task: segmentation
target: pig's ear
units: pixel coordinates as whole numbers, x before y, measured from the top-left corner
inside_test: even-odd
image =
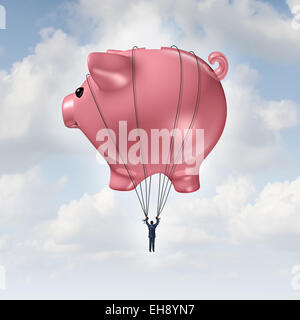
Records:
[[[89,54],[88,59],[88,67],[91,75],[93,79],[97,84],[101,90],[107,91],[111,91],[119,89],[127,85],[131,82],[131,58],[119,54],[105,53],[96,52]]]

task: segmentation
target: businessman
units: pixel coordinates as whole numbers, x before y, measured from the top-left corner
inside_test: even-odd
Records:
[[[154,253],[155,249],[155,236],[156,238],[155,230],[157,226],[158,225],[160,220],[157,215],[156,220],[157,220],[155,224],[151,220],[149,225],[148,219],[150,218],[146,217],[145,221],[148,227],[149,231],[149,252],[153,251]]]

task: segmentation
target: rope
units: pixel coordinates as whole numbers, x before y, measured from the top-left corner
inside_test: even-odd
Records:
[[[143,203],[138,192],[136,188],[136,184],[132,176],[130,171],[122,157],[121,152],[120,154],[119,149],[111,134],[108,126],[104,118],[100,108],[95,97],[94,93],[90,84],[89,79],[90,74],[87,74],[86,77],[87,82],[92,95],[93,99],[98,111],[101,118],[109,134],[111,139],[114,143],[117,151],[120,156],[122,162],[130,178],[132,183],[133,183],[135,192],[138,198],[140,204],[145,216],[147,217],[147,213],[144,202]]]
[[[173,45],[172,44],[171,48],[175,47],[177,51],[179,56],[180,66],[180,83],[177,107],[174,123],[173,128],[173,133],[177,125],[177,124],[180,112],[182,96],[182,60],[181,53],[177,46]],[[161,189],[161,193],[159,196],[160,200],[159,201],[159,208],[160,208],[166,191],[165,186],[165,182],[168,168],[169,164],[169,160],[171,160],[171,154],[173,147],[173,137],[172,135],[170,143],[170,147],[166,166],[164,174],[163,181]],[[157,215],[158,217],[160,213],[158,209]]]
[[[176,166],[177,159],[180,154],[185,143],[185,141],[189,133],[191,128],[193,127],[196,117],[199,108],[200,92],[200,77],[201,75],[199,63],[198,59],[194,51],[190,51],[194,56],[197,64],[198,78],[198,84],[197,95],[193,116],[191,122],[189,126],[188,132],[185,136],[183,142],[174,162],[169,173],[170,177],[172,177],[173,172]],[[159,208],[158,216],[160,215],[164,208],[170,192],[172,184],[170,178],[167,183],[165,191],[168,190],[166,196],[162,202],[161,201],[161,205]]]
[[[134,50],[138,48],[137,46],[133,46],[132,51],[132,82],[133,94],[134,108],[135,112],[136,126],[138,130],[138,134],[140,129],[139,125],[137,107],[136,98],[135,79],[135,57]],[[144,162],[142,150],[140,140],[140,134],[139,136],[140,152],[142,160],[143,169],[144,173],[145,193],[145,198],[146,206],[145,204],[146,211],[146,215],[148,215],[149,206],[149,202],[148,197],[149,199],[150,195],[148,195],[147,176],[146,168]],[[143,194],[142,183],[139,184],[141,191],[142,197],[144,200]]]
[[[157,205],[157,215],[159,212],[159,204],[160,196],[161,182],[161,173],[159,173],[159,186],[158,190]]]
[[[152,177],[151,175],[149,178],[149,191],[148,198],[147,209],[147,213],[149,213],[150,200],[151,192]]]

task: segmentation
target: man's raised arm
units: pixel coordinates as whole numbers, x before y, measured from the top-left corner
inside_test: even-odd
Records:
[[[148,227],[150,224],[148,222],[148,218],[149,220],[148,215],[145,220],[145,221]]]
[[[156,218],[157,222],[156,221],[155,226],[157,226],[159,224],[160,220],[161,219],[157,216]]]

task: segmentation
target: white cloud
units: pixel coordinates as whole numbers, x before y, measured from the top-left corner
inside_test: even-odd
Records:
[[[230,228],[234,241],[241,241],[246,239],[267,240],[271,238],[300,236],[300,217],[299,213],[300,209],[300,177],[295,180],[290,182],[288,181],[272,183],[267,184],[257,198],[254,203],[244,204],[239,213],[239,214],[232,218],[230,222]]]
[[[83,135],[78,132],[71,131],[64,127],[61,110],[63,98],[77,88],[83,82],[87,68],[86,61],[89,49],[85,47],[79,47],[74,39],[59,30],[46,29],[41,32],[42,40],[36,47],[34,53],[13,64],[12,69],[8,72],[0,71],[0,91],[1,95],[0,110],[0,146],[2,150],[0,164],[1,170],[24,170],[35,165],[50,154],[57,153],[65,153],[76,150],[77,152],[84,149],[85,144],[80,142],[85,141]],[[22,153],[22,161],[19,160]]]
[[[34,54],[26,57],[22,61],[14,63],[10,73],[2,74],[0,81],[3,92],[1,101],[0,140],[22,138],[39,129],[39,134],[41,127],[49,136],[49,132],[55,133],[55,129],[50,127],[56,123],[56,129],[59,129],[61,121],[57,121],[59,118],[55,115],[60,112],[61,104],[56,105],[60,93],[63,97],[64,92],[74,81],[70,75],[63,72],[64,68],[71,69],[72,60],[74,69],[83,71],[84,61],[77,49],[76,42],[61,31],[56,31],[48,29],[42,32],[42,42],[36,46]]]
[[[288,5],[291,10],[296,6],[299,5],[299,0],[286,0],[286,1]]]
[[[86,34],[91,27],[95,30],[91,39],[101,38],[100,47],[104,44],[119,49],[127,49],[134,45],[158,46],[175,42],[181,46],[199,51],[206,55],[214,48],[218,50],[233,52],[239,54],[259,56],[268,60],[274,60],[278,62],[299,61],[300,52],[299,35],[300,30],[296,30],[291,26],[292,18],[283,15],[270,4],[265,2],[254,0],[232,1],[225,0],[183,1],[153,1],[149,2],[143,1],[127,1],[125,5],[124,1],[100,1],[80,0],[78,6],[70,6],[70,10],[76,17],[74,25],[76,30]],[[78,19],[81,23],[77,24]]]
[[[59,210],[56,219],[43,224],[40,231],[43,236],[48,235],[50,240],[51,239],[58,244],[67,244],[73,241],[78,241],[78,238],[84,238],[100,241],[97,243],[106,242],[105,239],[108,235],[107,233],[114,234],[113,229],[109,230],[108,226],[113,227],[113,225],[109,223],[110,216],[114,211],[115,204],[113,191],[109,189],[104,189],[96,195],[91,195],[85,194],[81,199],[72,201],[66,205],[62,205]]]
[[[246,241],[258,241],[264,244],[280,243],[287,246],[291,249],[295,247],[300,235],[300,177],[293,181],[276,182],[265,185],[260,193],[256,193],[255,186],[249,178],[243,177],[232,177],[216,188],[216,194],[211,197],[197,198],[193,196],[188,199],[182,199],[171,203],[164,214],[168,216],[167,225],[162,227],[163,240],[170,248],[174,240],[177,248],[196,245],[207,244],[211,242],[215,243],[220,241],[227,242],[231,241],[236,244],[240,244]],[[198,233],[197,237],[193,237],[194,231]],[[202,238],[204,233],[206,237]]]
[[[24,173],[16,174],[8,174],[0,176],[0,202],[1,210],[0,217],[1,225],[3,226],[7,224],[19,225],[20,223],[24,224],[33,220],[33,219],[40,220],[44,215],[48,213],[49,208],[46,207],[49,205],[46,195],[46,187],[41,180],[39,170],[35,168]]]
[[[265,2],[253,0],[234,1],[222,0],[208,0],[199,2],[198,7],[199,8],[198,15],[199,22],[203,27],[206,33],[206,36],[220,46],[221,45],[242,54],[260,56],[268,60],[281,61],[284,56],[284,62],[292,61],[299,61],[300,46],[299,39],[299,30],[296,30],[291,27],[291,18],[282,15],[274,9],[271,4]]]
[[[212,158],[208,160],[214,164],[214,168],[221,167],[232,172],[247,173],[255,171],[264,170],[272,165],[278,164],[285,160],[284,147],[279,130],[288,128],[298,124],[299,112],[299,106],[294,102],[289,100],[275,101],[270,101],[263,99],[257,89],[259,85],[259,73],[245,65],[240,65],[231,72],[230,76],[224,83],[224,88],[226,95],[228,112],[226,125],[222,136],[215,149]]]
[[[189,251],[195,247],[199,249],[211,244],[224,243],[241,243],[246,240],[262,241],[279,238],[283,236],[300,236],[300,219],[298,214],[300,207],[300,177],[291,183],[287,181],[267,184],[255,199],[256,191],[253,183],[249,177],[231,177],[221,185],[217,186],[215,196],[198,198],[194,195],[170,202],[163,215],[157,231],[157,246],[165,258],[161,256],[149,266],[155,268],[172,265],[172,261],[183,263],[189,255]],[[147,233],[147,228],[141,225],[140,219],[136,219],[126,204],[116,203],[113,190],[103,189],[98,194],[92,195],[84,194],[82,198],[61,206],[55,218],[38,224],[31,238],[17,243],[17,248],[37,252],[44,252],[48,254],[60,254],[75,253],[91,261],[127,260],[132,258],[141,264],[148,263],[148,258],[143,258],[142,252],[147,251],[148,244]],[[190,257],[190,266],[201,267],[206,264]],[[181,251],[189,247],[188,253],[183,256]],[[3,238],[3,245],[7,244],[8,238]]]
[[[168,17],[168,12],[163,8],[167,7],[167,3],[161,2],[159,3],[143,1],[128,1],[126,2],[118,0],[113,2],[109,1],[104,1],[100,2],[96,0],[80,0],[77,5],[72,4],[68,6],[72,16],[76,18],[71,23],[74,29],[87,38],[88,36],[92,43],[97,44],[98,51],[110,49],[122,49],[126,50],[136,45],[141,46],[146,46],[159,47],[174,41],[174,35],[165,22]],[[85,33],[93,28],[93,32],[89,34]]]
[[[291,234],[295,231],[299,234],[297,212],[300,208],[295,208],[285,215],[289,225],[283,223],[279,215],[275,214],[275,220],[272,212],[278,208],[278,212],[286,212],[289,201],[298,205],[300,178],[293,182],[276,183],[265,187],[256,200],[252,201],[255,191],[254,186],[250,179],[245,177],[230,178],[216,189],[216,194],[210,197],[198,198],[194,195],[186,195],[189,199],[174,200],[163,214],[161,223],[157,230],[156,254],[148,254],[147,230],[127,206],[128,198],[124,198],[122,203],[115,203],[114,192],[106,188],[94,195],[85,194],[81,199],[72,201],[60,207],[56,217],[38,225],[33,233],[15,239],[6,238],[0,239],[2,249],[0,259],[4,261],[10,271],[15,270],[20,274],[20,267],[25,278],[32,276],[33,282],[38,279],[34,268],[43,269],[43,278],[47,273],[53,282],[53,277],[62,283],[68,278],[73,281],[90,281],[96,277],[103,288],[108,288],[112,281],[120,281],[124,275],[141,279],[147,274],[159,273],[153,277],[159,282],[163,279],[167,281],[181,281],[191,288],[191,281],[198,288],[206,278],[209,282],[218,278],[218,285],[222,287],[222,283],[245,276],[239,273],[241,254],[232,250],[230,239],[241,244],[247,239],[258,240],[263,244],[268,237],[276,237],[282,234]],[[265,230],[260,230],[260,216],[264,209],[270,210],[263,222]],[[253,215],[246,210],[253,205],[253,212],[257,220],[253,222],[248,216]],[[198,292],[191,289],[190,295],[196,297]],[[254,253],[248,248],[250,257]],[[139,280],[132,284],[138,286]],[[241,218],[245,213],[247,218]],[[290,228],[294,223],[294,229]],[[240,251],[244,252],[243,246]]]
[[[282,100],[280,101],[270,101],[265,109],[260,110],[259,112],[269,127],[270,128],[275,130],[279,130],[295,126],[299,124],[299,109],[298,105],[294,102],[289,100]]]
[[[147,250],[148,246],[147,229],[132,213],[130,208],[124,203],[116,203],[114,191],[106,188],[94,195],[85,194],[78,200],[73,200],[69,203],[61,206],[58,211],[56,218],[42,223],[36,227],[36,231],[33,239],[23,245],[51,253],[78,251],[79,254],[89,254],[90,258],[106,260],[117,256],[121,247],[125,253],[125,256]],[[192,201],[175,201],[164,214],[168,219],[163,218],[157,230],[159,246],[166,254],[171,249],[177,249],[182,247],[203,245],[219,240],[218,228],[225,226],[227,217],[236,213],[241,206],[254,193],[254,187],[249,179],[240,177],[236,179],[231,178],[225,183],[217,188],[216,195],[212,198],[197,199],[193,196]],[[216,229],[212,228],[212,224],[216,224]],[[137,204],[135,212],[139,212]]]
[[[255,188],[253,183],[249,177],[230,177],[216,188],[212,196],[201,196],[201,193],[177,195],[170,199],[161,217],[161,222],[157,230],[158,244],[159,248],[166,251],[173,250],[180,250],[190,248],[204,248],[208,246],[219,242],[228,239],[227,228],[229,219],[238,213],[241,207],[251,199],[255,193]]]

